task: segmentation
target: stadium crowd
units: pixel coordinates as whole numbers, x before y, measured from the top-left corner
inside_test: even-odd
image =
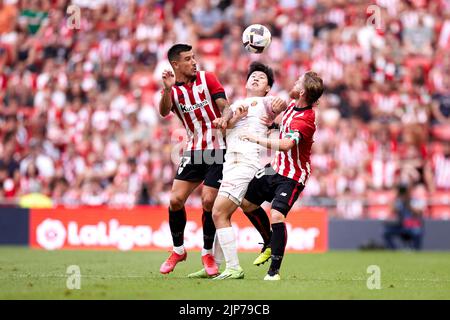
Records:
[[[325,82],[326,91],[317,108],[318,122],[312,159],[312,174],[299,205],[324,205],[332,207],[331,214],[346,218],[386,217],[366,208],[388,203],[398,183],[407,183],[414,188],[418,205],[435,218],[450,218],[446,215],[428,210],[434,205],[448,206],[450,187],[450,0],[374,0],[371,8],[366,0],[341,1],[333,0],[243,0],[221,1],[199,0],[161,1],[145,0],[0,0],[0,203],[14,203],[21,196],[32,193],[46,194],[56,204],[69,206],[88,205],[132,206],[138,204],[168,204],[170,190],[176,168],[173,146],[179,146],[184,130],[176,117],[160,118],[158,111],[162,70],[168,67],[166,52],[176,41],[194,45],[199,69],[215,72],[223,84],[229,101],[243,97],[246,69],[254,58],[267,63],[276,71],[276,82],[271,92],[287,99],[289,90],[300,74],[311,69],[319,73]],[[244,51],[240,37],[245,27],[254,23],[264,24],[271,30],[273,38],[269,50],[261,55],[252,55]],[[65,8],[74,3],[81,9],[79,27]],[[198,193],[188,201],[190,205],[202,205]]]

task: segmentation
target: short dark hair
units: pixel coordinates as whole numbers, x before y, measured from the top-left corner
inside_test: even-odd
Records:
[[[312,71],[308,71],[310,72],[305,73],[303,82],[304,88],[306,95],[305,99],[308,104],[312,104],[316,102],[321,96],[324,90],[323,80],[319,77],[317,73]]]
[[[174,44],[168,51],[168,56],[169,62],[173,61],[175,60],[176,62],[179,58],[180,53],[185,52],[191,51],[192,50],[192,46],[191,45],[183,44]]]
[[[268,66],[256,61],[252,62],[249,68],[247,76],[247,80],[248,80],[252,73],[256,71],[259,71],[265,73],[267,77],[269,86],[272,87],[274,82],[274,73],[272,69]]]

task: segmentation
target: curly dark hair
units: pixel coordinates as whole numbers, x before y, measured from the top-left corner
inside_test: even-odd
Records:
[[[268,66],[256,61],[253,61],[249,67],[249,68],[247,76],[247,80],[248,80],[252,73],[256,71],[260,71],[266,74],[268,80],[268,84],[271,88],[273,86],[274,80],[274,73],[272,69]]]

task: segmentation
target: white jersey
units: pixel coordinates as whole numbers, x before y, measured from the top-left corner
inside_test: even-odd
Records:
[[[261,118],[265,116],[274,121],[275,115],[272,109],[271,104],[273,97],[250,97],[237,101],[230,106],[234,113],[239,106],[248,106],[248,112],[247,116],[238,121],[233,129],[227,131],[227,150],[225,156],[225,162],[223,166],[223,177],[219,192],[220,195],[229,199],[239,206],[242,202],[247,190],[249,184],[261,166],[260,160],[262,147],[255,143],[241,140],[240,137],[243,134],[251,134],[263,138],[267,136],[268,128],[262,123]]]
[[[230,106],[234,113],[239,106],[248,106],[248,112],[247,116],[241,119],[236,123],[234,128],[229,131],[226,138],[227,144],[227,153],[240,153],[253,156],[254,157],[259,155],[260,151],[265,148],[253,142],[244,141],[239,138],[242,134],[251,134],[263,138],[267,137],[268,128],[263,124],[261,118],[266,115],[270,120],[274,120],[276,116],[272,109],[271,104],[274,97],[272,95],[267,97],[250,97],[243,99],[237,101]],[[256,160],[259,162],[259,156]]]

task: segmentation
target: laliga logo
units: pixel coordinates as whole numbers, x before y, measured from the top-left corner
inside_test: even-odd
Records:
[[[60,220],[45,219],[37,228],[37,243],[44,248],[48,250],[52,250],[62,248],[67,238],[68,245],[73,246],[114,246],[121,250],[130,250],[135,246],[146,246],[151,245],[152,239],[152,229],[148,226],[140,226],[120,225],[116,219],[111,219],[108,224],[101,221],[94,225],[86,225],[79,227],[77,222],[69,221],[67,229]]]
[[[66,230],[62,222],[58,220],[46,219],[38,226],[36,231],[37,237],[37,241],[39,245],[48,250],[52,250],[62,248],[64,244],[66,237]]]
[[[140,247],[145,247],[154,246],[160,248],[164,248],[171,247],[172,243],[170,228],[167,221],[162,222],[159,229],[152,230],[151,226],[143,225],[120,225],[117,219],[112,219],[107,222],[100,221],[96,224],[79,226],[77,222],[73,221],[69,221],[67,227],[59,220],[46,219],[36,228],[37,238],[37,243],[42,247],[48,250],[53,250],[63,248],[67,239],[67,246],[80,247],[114,247],[124,251],[133,249],[135,246]],[[287,222],[286,227],[289,234],[286,249],[313,251],[316,246],[316,240],[320,234],[320,229],[313,227],[307,228],[293,227]],[[234,223],[232,224],[236,235],[238,249],[251,250],[260,250],[261,237],[254,227],[240,227]],[[188,221],[185,230],[185,245],[187,249],[196,248],[201,248],[203,244],[203,234],[201,226],[192,221]]]

